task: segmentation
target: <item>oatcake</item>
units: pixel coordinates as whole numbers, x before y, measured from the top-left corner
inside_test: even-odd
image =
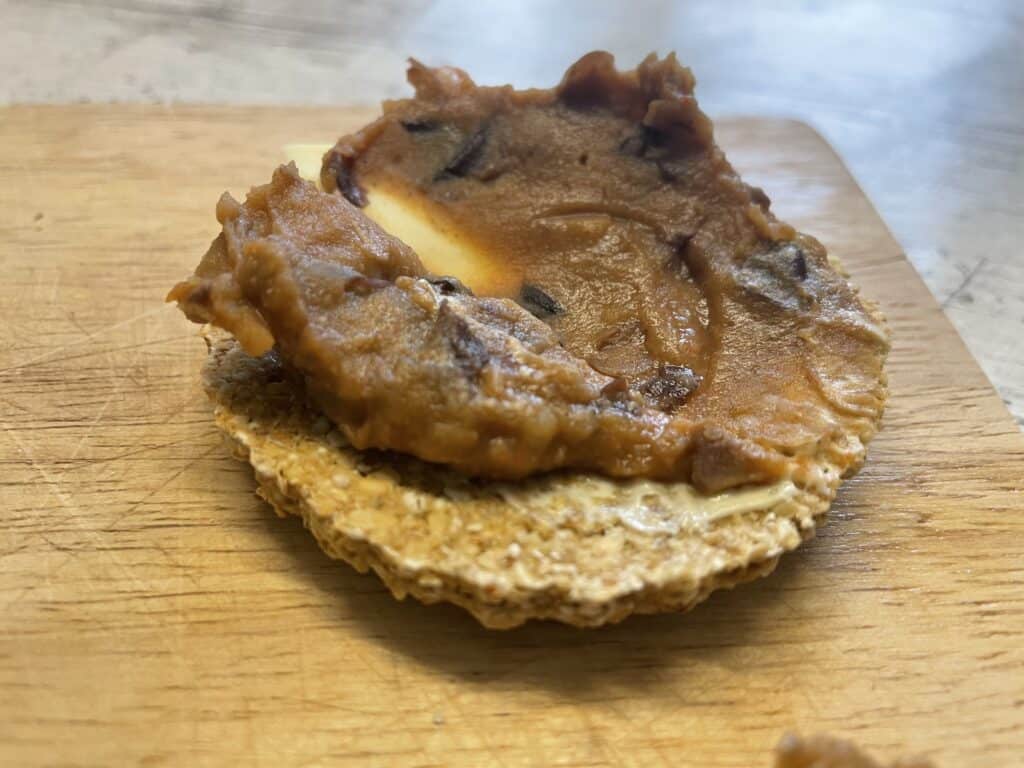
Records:
[[[488,628],[510,628],[532,618],[553,619],[583,627],[623,620],[628,614],[687,610],[715,590],[771,573],[781,555],[814,533],[815,517],[825,512],[839,482],[837,470],[822,473],[828,482],[806,490],[787,482],[707,497],[686,484],[639,480],[616,481],[589,474],[549,474],[519,482],[482,481],[408,456],[356,450],[306,396],[301,378],[288,370],[273,352],[255,359],[224,333],[207,331],[210,353],[202,376],[215,408],[215,422],[233,440],[236,456],[252,464],[261,495],[280,513],[299,515],[327,554],[346,561],[362,572],[372,569],[400,600],[409,594],[426,603],[450,601],[466,609]]]

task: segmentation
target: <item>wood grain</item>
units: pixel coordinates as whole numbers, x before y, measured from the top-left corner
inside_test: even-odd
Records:
[[[213,204],[223,188],[237,194],[266,179],[288,141],[327,141],[371,116],[367,111],[335,109],[20,107],[0,111],[0,499],[6,523],[0,531],[0,765],[572,765],[761,766],[784,729],[843,732],[882,754],[922,752],[947,767],[1015,765],[1024,751],[1024,563],[1019,553],[1024,530],[1024,440],[987,381],[842,164],[814,132],[799,123],[773,120],[724,120],[718,136],[748,180],[768,189],[781,215],[821,238],[846,263],[868,296],[880,299],[894,329],[890,407],[864,472],[845,487],[825,529],[767,580],[717,596],[689,615],[640,618],[592,633],[544,623],[503,634],[485,631],[456,609],[395,602],[376,581],[326,559],[296,521],[276,519],[254,496],[249,470],[227,457],[197,381],[204,348],[191,326],[161,300],[169,285],[188,272],[216,231]]]

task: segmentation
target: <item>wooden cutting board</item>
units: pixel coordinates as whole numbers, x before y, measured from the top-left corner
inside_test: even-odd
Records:
[[[249,469],[227,457],[197,380],[205,349],[194,328],[161,299],[194,265],[217,229],[212,210],[218,195],[267,180],[286,143],[328,141],[372,117],[373,110],[114,107],[9,108],[0,112],[0,509],[0,763],[7,765],[563,765],[768,766],[770,749],[786,729],[844,733],[883,755],[923,752],[947,768],[1020,765],[1024,742],[1024,438],[863,194],[827,145],[806,125],[776,120],[729,120],[718,125],[719,139],[748,181],[766,187],[780,215],[821,238],[845,263],[868,296],[880,299],[892,325],[891,404],[865,470],[843,489],[826,527],[766,580],[715,596],[691,614],[636,618],[596,632],[540,623],[504,633],[483,630],[457,608],[396,602],[376,580],[324,557],[296,519],[278,520],[254,495]]]

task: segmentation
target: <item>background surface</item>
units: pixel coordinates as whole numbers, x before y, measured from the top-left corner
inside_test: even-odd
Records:
[[[432,64],[449,63],[468,69],[479,82],[550,86],[576,57],[596,47],[613,51],[623,66],[634,66],[648,51],[673,51],[698,74],[698,98],[713,117],[738,114],[795,116],[812,124],[834,145],[864,187],[1020,423],[1024,423],[1024,99],[1024,2],[720,2],[525,2],[361,0],[354,2],[263,0],[0,0],[0,103],[83,101],[368,104],[405,94],[404,59],[410,54]],[[331,141],[335,136],[310,135],[295,140]],[[786,199],[778,199],[774,208],[785,219]]]

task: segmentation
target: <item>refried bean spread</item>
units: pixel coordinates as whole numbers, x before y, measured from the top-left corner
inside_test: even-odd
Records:
[[[885,330],[828,259],[822,244],[774,218],[764,193],[743,183],[713,140],[712,126],[693,98],[694,78],[674,57],[646,59],[635,71],[617,72],[610,55],[595,51],[574,64],[555,89],[518,91],[508,87],[479,87],[461,70],[410,65],[415,98],[385,103],[382,118],[341,141],[324,158],[320,190],[286,166],[240,204],[225,194],[216,210],[223,229],[193,275],[170,293],[189,318],[231,331],[252,356],[272,349],[304,377],[314,400],[357,448],[389,449],[451,466],[469,475],[511,479],[562,468],[691,483],[705,493],[802,476],[824,447],[872,433],[884,401]],[[418,235],[404,242],[381,228],[397,210],[434,238],[417,252]]]

